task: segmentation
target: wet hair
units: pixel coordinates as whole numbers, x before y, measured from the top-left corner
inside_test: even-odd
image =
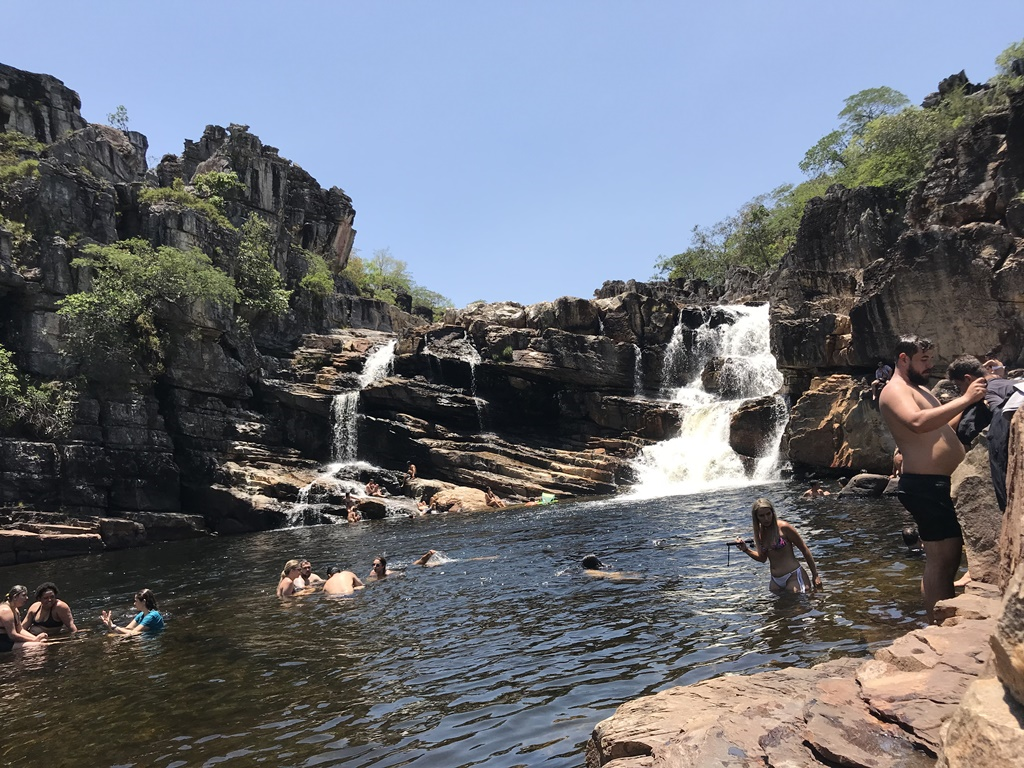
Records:
[[[922,549],[922,542],[918,530],[915,526],[907,526],[901,531],[904,544],[911,550],[918,550]]]
[[[814,479],[810,479],[809,483],[811,487],[816,487],[820,486],[820,480]]]
[[[583,568],[590,570],[596,570],[602,568],[603,564],[596,555],[591,554],[583,558],[581,564]]]
[[[312,569],[311,562],[307,559],[303,559],[299,561],[299,564],[300,568],[304,568],[304,567],[308,566]]]
[[[751,513],[754,537],[756,542],[760,543],[763,537],[762,534],[772,528],[777,526],[778,520],[774,506],[771,501],[766,498],[759,498],[752,504]],[[757,512],[762,509],[769,509],[772,514],[772,522],[762,530],[762,525],[758,518]]]
[[[53,582],[45,582],[38,586],[35,592],[35,598],[37,601],[41,599],[44,593],[48,591],[53,591],[55,597],[59,597],[59,591]]]
[[[378,560],[379,560],[383,568],[386,570],[387,566],[387,562],[386,557],[382,555],[379,555],[373,559]]]
[[[4,599],[8,603],[17,596],[23,594],[26,596],[28,595],[28,589],[23,585],[13,585],[8,591]]]
[[[329,566],[326,572],[328,577],[329,578],[335,574],[342,572],[340,568],[336,566]]]
[[[934,347],[933,343],[929,339],[915,335],[906,335],[900,337],[895,345],[893,357],[898,360],[900,354],[906,354],[908,358],[920,352],[928,351]]]
[[[155,596],[152,591],[147,588],[145,588],[135,593],[135,599],[141,601],[145,604],[147,610],[150,611],[157,610],[157,602]]]
[[[301,560],[293,559],[286,562],[283,569],[281,573],[281,577],[282,579],[286,577],[289,571],[300,566]]]
[[[948,367],[946,376],[948,380],[956,382],[963,380],[965,376],[970,375],[976,377],[984,377],[989,373],[982,366],[980,360],[976,357],[968,355],[958,356]]]

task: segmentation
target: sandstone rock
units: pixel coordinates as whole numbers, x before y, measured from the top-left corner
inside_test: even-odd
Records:
[[[201,516],[175,513],[155,513],[139,511],[124,512],[124,518],[140,524],[145,527],[146,536],[149,541],[174,541],[208,536],[209,532]]]
[[[1012,578],[1024,562],[1024,517],[1014,505],[1014,500],[1022,497],[1020,491],[1024,489],[1024,453],[1021,449],[1024,426],[1024,409],[1018,409],[1011,423],[1011,431],[1009,439],[1009,455],[1006,485],[1008,500],[1007,512],[1004,516],[999,542],[1000,562],[998,585],[1008,590]]]
[[[954,472],[952,478],[952,494],[964,536],[964,545],[972,578],[981,582],[997,583],[999,576],[999,553],[998,544],[1003,522],[1003,514],[995,500],[992,483],[987,445],[985,437],[979,437],[975,446],[967,454],[966,458]]]
[[[1006,589],[1006,594],[1002,612],[990,641],[996,673],[1012,697],[1020,704],[1024,704],[1024,566],[1018,568]]]
[[[1024,753],[1024,706],[1007,694],[999,679],[988,678],[973,682],[965,693],[960,706],[950,720],[944,735],[941,753],[935,768],[975,768],[979,766],[1009,766],[1019,764]]]

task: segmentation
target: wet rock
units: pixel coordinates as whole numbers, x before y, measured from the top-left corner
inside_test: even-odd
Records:
[[[106,549],[113,550],[138,547],[147,543],[147,532],[145,526],[139,522],[112,518],[100,518],[98,522],[100,535]]]
[[[890,481],[889,476],[876,474],[862,473],[851,478],[842,488],[841,495],[846,495],[862,497],[879,497],[886,491]]]
[[[730,417],[729,445],[734,451],[742,456],[758,458],[776,450],[775,438],[781,425],[788,416],[784,401],[774,395],[745,401]]]

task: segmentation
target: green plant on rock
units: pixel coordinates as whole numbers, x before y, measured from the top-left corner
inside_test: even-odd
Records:
[[[72,266],[91,272],[91,289],[69,295],[59,303],[58,314],[67,320],[70,351],[78,356],[87,367],[101,367],[113,362],[127,365],[130,369],[155,374],[163,371],[165,350],[176,326],[167,320],[172,307],[200,301],[229,305],[238,299],[238,292],[229,276],[215,267],[206,255],[197,250],[182,251],[168,246],[155,248],[144,240],[132,239],[106,246],[90,245],[84,249],[85,255],[72,261]]]
[[[232,171],[213,171],[196,175],[191,182],[197,196],[210,202],[220,211],[224,211],[225,200],[230,197],[239,195],[247,189],[239,179],[236,173]]]
[[[35,159],[26,159],[11,165],[0,165],[0,186],[8,184],[19,179],[38,177],[39,173],[38,167],[40,162]]]
[[[287,310],[291,294],[273,263],[274,240],[269,224],[253,212],[241,227],[241,240],[236,262],[235,283],[239,293],[239,305],[253,312],[267,312],[278,316]]]
[[[128,130],[129,118],[126,107],[122,104],[117,107],[112,113],[108,113],[107,117],[107,121],[109,125],[118,129],[124,132]]]
[[[57,381],[45,382],[37,386],[15,366],[11,352],[0,344],[0,428],[7,429],[20,426],[37,437],[54,438],[66,435],[72,426],[74,407],[77,400],[77,389],[72,383]]]
[[[222,212],[217,205],[207,199],[202,198],[187,188],[181,179],[174,179],[171,187],[154,187],[142,189],[139,194],[139,202],[149,205],[165,202],[169,202],[195,211],[206,217],[210,222],[225,229],[234,230],[236,229]]]
[[[325,259],[318,254],[304,249],[299,249],[306,263],[306,274],[300,279],[299,287],[315,296],[323,298],[335,293],[335,285],[333,276]]]
[[[440,319],[446,309],[454,306],[453,302],[445,296],[417,284],[409,273],[407,263],[394,257],[388,248],[375,250],[372,259],[364,259],[355,254],[351,256],[341,276],[353,284],[359,293],[395,305],[398,294],[410,294],[414,305],[429,308],[432,312],[435,320]]]

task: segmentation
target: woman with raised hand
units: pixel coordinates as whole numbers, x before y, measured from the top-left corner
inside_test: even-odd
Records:
[[[70,632],[77,632],[79,628],[75,625],[70,606],[59,598],[59,593],[55,584],[51,582],[46,582],[37,587],[35,595],[35,601],[27,610],[23,624],[25,629],[35,635],[47,634],[67,628]]]
[[[770,565],[770,591],[776,594],[806,592],[821,588],[822,584],[813,556],[800,535],[793,526],[777,517],[773,504],[767,498],[760,498],[753,503],[751,514],[756,549],[751,549],[744,540],[736,538],[737,547],[758,562],[768,561]],[[812,580],[808,578],[806,572],[795,557],[794,547],[800,550],[811,572]]]
[[[136,635],[146,631],[156,631],[164,629],[164,619],[157,609],[157,603],[154,595],[150,589],[143,589],[134,594],[134,607],[137,613],[127,627],[120,627],[113,623],[110,611],[101,611],[101,619],[108,629],[119,634]]]

